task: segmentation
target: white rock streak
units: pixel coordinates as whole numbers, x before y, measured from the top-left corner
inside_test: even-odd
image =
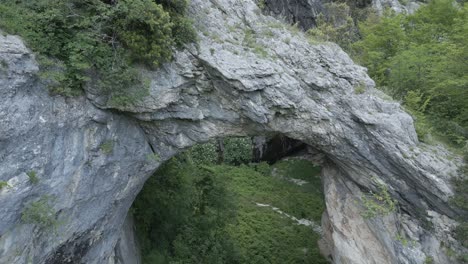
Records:
[[[314,232],[315,232],[320,235],[322,234],[322,231],[321,226],[314,222],[314,221],[306,219],[299,219],[286,213],[282,211],[278,208],[270,205],[269,204],[255,203],[257,206],[262,207],[269,207],[274,211],[280,214],[285,216],[290,219],[294,221],[298,224],[301,225],[310,226]]]

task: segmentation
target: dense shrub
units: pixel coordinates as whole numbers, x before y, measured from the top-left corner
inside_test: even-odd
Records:
[[[228,164],[235,165],[245,164],[251,162],[253,155],[253,147],[251,139],[248,137],[237,137],[232,138],[228,138],[224,139],[224,162]]]
[[[248,137],[234,137],[215,140],[202,144],[196,145],[189,150],[188,151],[188,157],[196,164],[203,164],[226,163],[232,165],[246,164],[252,161],[253,153],[253,147],[251,139]]]
[[[310,227],[301,226],[267,207],[259,207],[255,203],[270,204],[297,218],[313,219],[319,224],[324,207],[323,194],[320,188],[319,168],[314,166],[307,161],[297,160],[282,161],[272,166],[266,163],[235,166],[226,164],[218,164],[218,154],[215,143],[199,145],[172,159],[161,167],[148,181],[132,207],[141,243],[144,263],[318,263],[328,263],[320,254],[317,245],[318,235],[312,232]],[[236,138],[225,140],[227,153],[244,153],[243,149],[250,149],[250,139],[243,140]],[[289,180],[292,176],[310,182],[302,186],[296,185]],[[240,154],[228,154],[234,158]]]
[[[463,246],[468,248],[468,221],[467,221],[460,223],[460,224],[455,230],[455,236],[456,238]]]
[[[395,98],[403,101],[405,105],[416,118],[416,127],[420,139],[424,141],[428,134],[433,134],[447,143],[456,147],[462,147],[468,137],[468,79],[466,73],[468,69],[466,62],[468,54],[467,44],[468,40],[468,7],[462,3],[456,3],[450,0],[434,0],[420,8],[412,15],[395,14],[389,11],[382,17],[372,16],[358,26],[363,39],[353,44],[353,52],[355,59],[369,69],[369,73],[374,80]]]
[[[45,57],[42,61],[43,76],[47,79],[51,92],[69,96],[79,94],[85,86],[91,85],[101,93],[109,95],[109,104],[125,106],[145,94],[146,82],[133,68],[132,63],[139,63],[154,67],[171,58],[173,45],[180,45],[194,40],[195,36],[190,23],[184,16],[187,4],[184,0],[174,1],[134,0],[119,0],[114,4],[98,0],[41,0],[37,1],[15,0],[6,0],[0,3],[0,27],[9,33],[21,35],[32,49]]]
[[[142,241],[142,247],[145,263],[167,263],[171,262],[184,263],[238,263],[235,249],[224,227],[234,215],[234,205],[230,195],[226,190],[225,183],[207,167],[194,165],[185,154],[166,163],[153,177],[149,179],[134,205],[133,209],[138,225],[138,232]]]

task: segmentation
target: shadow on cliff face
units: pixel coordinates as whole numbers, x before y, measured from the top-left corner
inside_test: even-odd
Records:
[[[116,248],[122,263],[180,263],[329,263],[320,253],[318,242],[322,235],[321,220],[325,206],[320,174],[321,170],[319,164],[323,159],[323,155],[311,151],[302,142],[282,136],[274,136],[267,138],[225,138],[197,145],[169,160],[149,179],[135,201],[131,210],[135,220],[136,234],[121,240]],[[139,255],[134,252],[129,252],[129,247],[134,251],[141,251],[142,260],[128,259]]]

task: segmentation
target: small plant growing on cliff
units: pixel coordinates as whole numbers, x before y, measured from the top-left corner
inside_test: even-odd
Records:
[[[362,214],[363,217],[367,219],[373,218],[379,216],[384,216],[390,214],[396,210],[397,202],[392,199],[390,195],[386,186],[382,183],[377,182],[374,177],[374,181],[378,186],[379,191],[377,193],[371,192],[367,195],[361,197],[362,203],[366,210]]]
[[[8,63],[4,60],[2,60],[4,59],[0,60],[0,68],[6,69],[10,68],[9,67]]]
[[[43,229],[54,228],[58,226],[58,222],[55,218],[55,212],[50,204],[52,199],[48,196],[43,196],[38,200],[30,203],[26,205],[22,213],[21,218],[22,222],[26,224],[33,224]]]
[[[424,264],[433,264],[434,262],[434,260],[432,256],[427,256],[424,262]]]
[[[258,0],[257,5],[261,10],[263,10],[267,7],[266,6],[265,0]]]
[[[113,141],[112,140],[108,140],[104,142],[100,145],[100,150],[105,154],[107,155],[108,154],[112,153],[114,145]]]
[[[2,190],[4,188],[8,188],[9,186],[9,184],[5,181],[0,181],[0,190]]]
[[[39,178],[37,177],[37,173],[34,171],[30,171],[26,173],[28,177],[30,182],[33,184],[37,184],[39,182]]]
[[[461,222],[455,229],[455,237],[463,246],[468,248],[468,221],[463,221],[465,222]]]
[[[360,84],[356,86],[354,90],[355,94],[361,94],[365,93],[366,89],[364,84],[360,83]]]
[[[159,154],[158,153],[154,153],[152,154],[148,154],[147,156],[147,160],[151,162],[160,162],[161,160],[161,158]]]
[[[408,247],[406,246],[414,247],[416,245],[416,241],[414,240],[408,239],[404,236],[406,235],[397,234],[395,239],[401,243],[403,245],[401,246]]]

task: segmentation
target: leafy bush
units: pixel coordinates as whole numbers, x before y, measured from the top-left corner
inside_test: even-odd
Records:
[[[465,221],[461,223],[457,226],[455,230],[455,237],[463,246],[468,248],[468,222],[466,221]]]
[[[46,77],[51,92],[69,96],[77,95],[86,86],[90,86],[109,97],[109,104],[115,106],[125,106],[146,94],[147,83],[132,67],[132,63],[141,63],[155,67],[172,57],[172,46],[179,45],[195,40],[195,35],[190,23],[184,16],[187,4],[185,0],[174,1],[132,0],[119,0],[114,4],[98,0],[40,0],[36,1],[16,0],[7,0],[0,2],[0,27],[9,33],[21,35],[32,49],[42,55],[42,76]]]
[[[455,194],[452,198],[451,202],[456,206],[464,210],[468,210],[468,192],[466,191],[468,188],[468,177],[464,176],[460,176],[462,177],[457,177],[452,179],[452,185],[454,186]]]
[[[224,160],[227,164],[236,165],[244,164],[248,163],[252,160],[253,156],[253,147],[251,139],[248,137],[234,137],[232,138],[228,138],[224,139]]]
[[[362,196],[361,199],[363,205],[366,210],[363,212],[362,216],[368,219],[387,215],[395,211],[397,205],[396,201],[392,199],[389,193],[387,187],[382,183],[378,183],[375,179],[375,181],[378,186],[379,192],[375,193],[370,191],[370,195],[366,196]]]
[[[132,208],[136,221],[137,230],[140,237],[144,263],[328,263],[320,254],[317,245],[319,236],[311,231],[310,227],[302,226],[266,207],[258,207],[255,202],[270,204],[298,218],[313,219],[319,223],[324,207],[323,194],[320,187],[319,168],[314,166],[307,161],[297,160],[282,161],[272,167],[266,163],[235,166],[224,164],[216,166],[217,156],[216,145],[212,142],[207,144],[199,145],[167,162],[150,178],[137,198]],[[228,141],[226,149],[232,149],[233,153],[243,153],[238,149],[250,149],[250,140],[233,139]],[[299,186],[286,179],[295,177],[307,180],[308,184]],[[270,174],[273,169],[283,177],[274,177]],[[211,156],[207,159],[198,159],[199,154]]]
[[[187,152],[188,155],[192,161],[196,164],[213,164],[218,162],[219,155],[218,152],[217,142],[214,141],[203,144],[198,144],[194,146],[189,150]]]
[[[50,204],[52,199],[48,196],[43,196],[38,200],[30,203],[24,207],[21,217],[22,221],[27,224],[34,224],[42,229],[46,229],[55,228],[58,226],[58,222],[55,218],[55,212]]]
[[[387,11],[383,17],[370,15],[365,22],[359,23],[359,28],[363,39],[352,44],[354,58],[369,69],[369,73],[379,86],[386,87],[391,96],[398,100],[402,100],[407,108],[416,118],[416,128],[421,140],[426,140],[428,134],[432,134],[448,144],[459,148],[463,146],[468,137],[468,94],[466,73],[468,69],[466,62],[468,35],[468,5],[450,0],[433,0],[410,15],[398,14]]]
[[[226,189],[225,184],[220,178],[212,173],[210,169],[194,165],[186,160],[186,154],[169,161],[152,177],[148,181],[134,204],[133,210],[137,221],[138,232],[142,241],[142,248],[145,263],[166,263],[171,261],[185,263],[215,263],[219,260],[225,260],[221,263],[235,263],[235,250],[223,228],[233,216],[233,201]]]

